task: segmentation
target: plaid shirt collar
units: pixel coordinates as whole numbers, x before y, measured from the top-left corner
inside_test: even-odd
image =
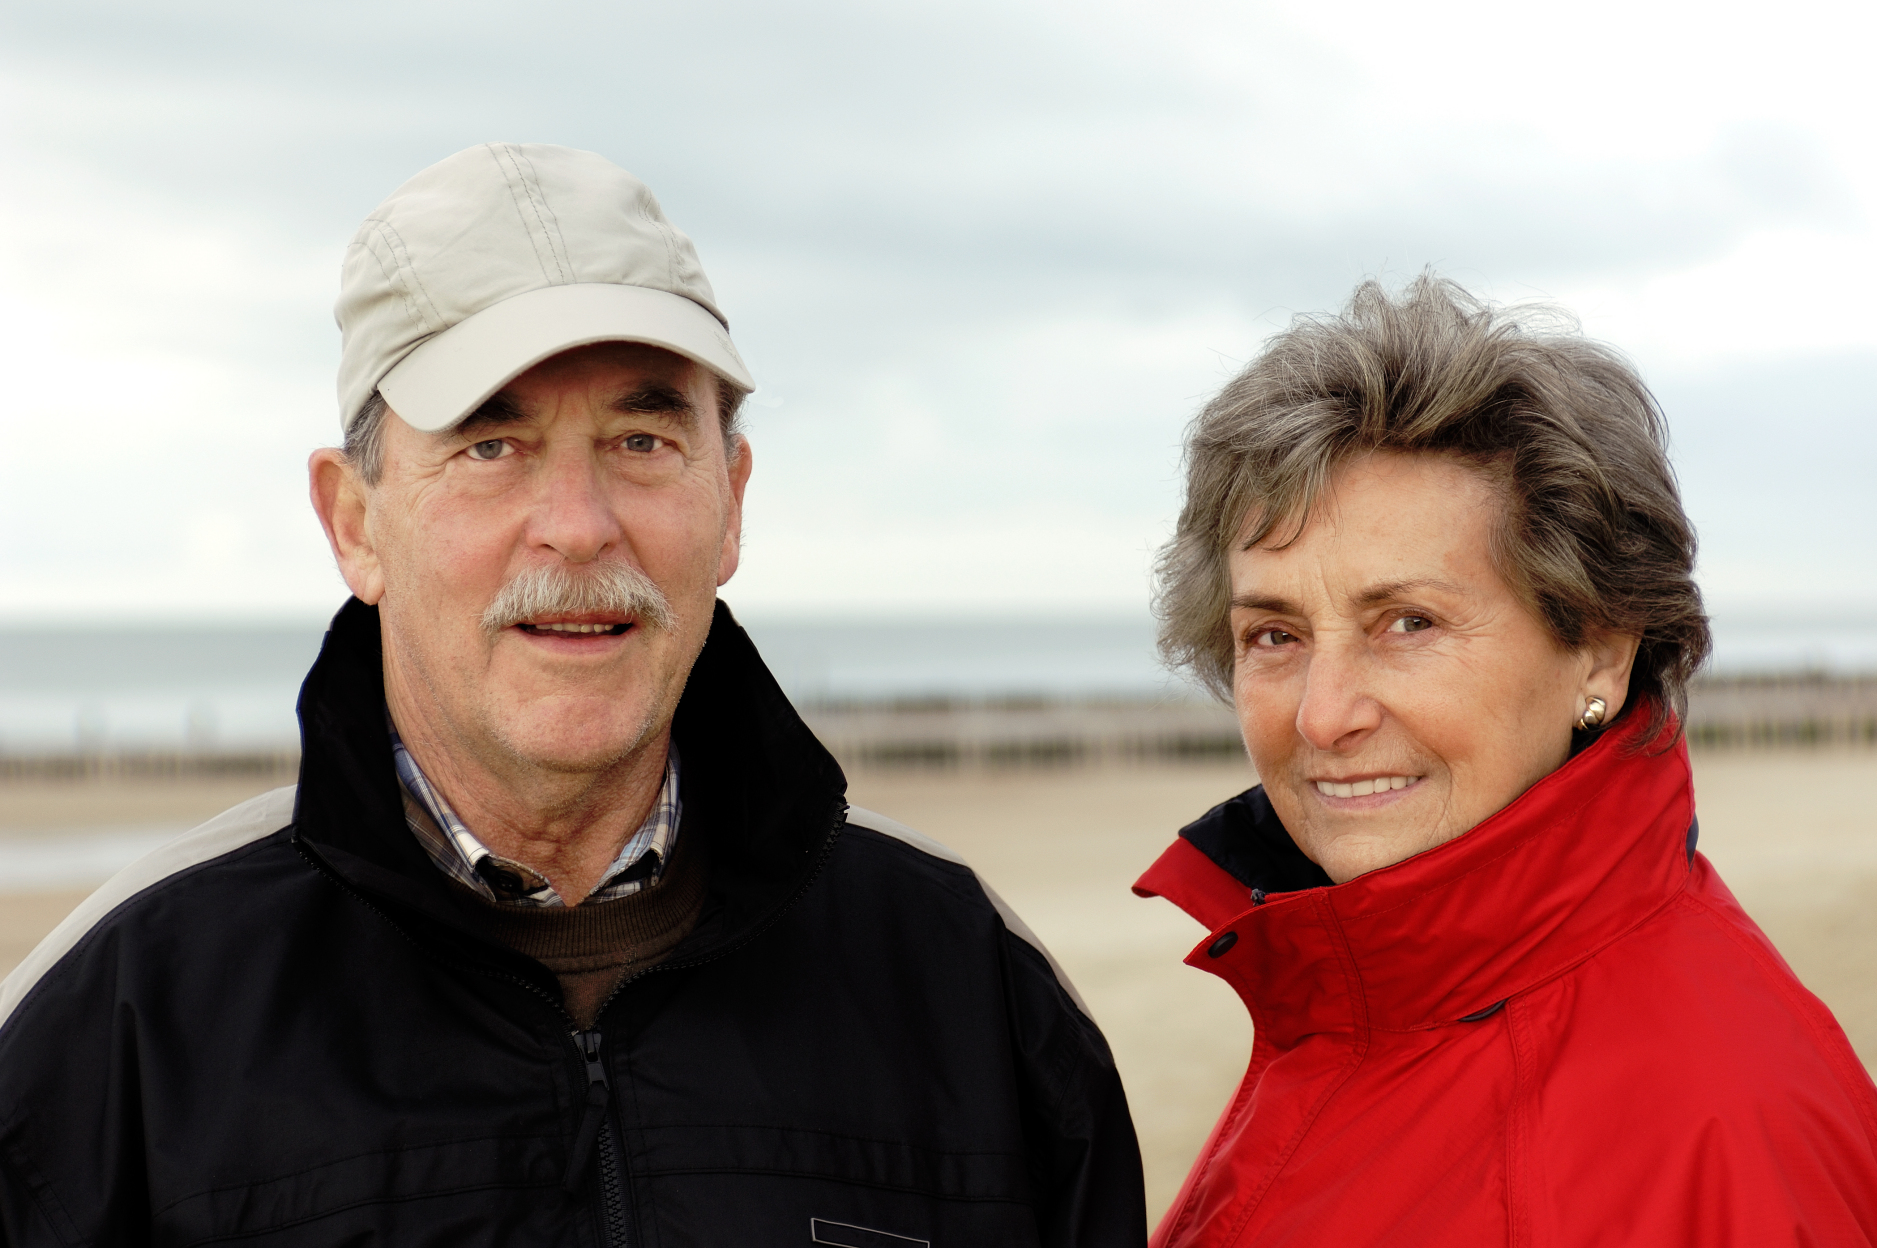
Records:
[[[392,727],[391,735],[395,764],[404,791],[407,823],[438,869],[490,901],[524,907],[561,907],[566,904],[547,879],[525,865],[492,853],[463,823],[446,799],[431,785]],[[675,744],[669,748],[662,786],[650,812],[602,877],[602,882],[582,904],[611,900],[633,894],[657,880],[677,834],[681,813],[678,757]]]

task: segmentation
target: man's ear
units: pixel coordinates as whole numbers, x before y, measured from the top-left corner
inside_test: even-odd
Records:
[[[1626,699],[1631,673],[1640,642],[1639,636],[1599,631],[1588,637],[1582,651],[1588,665],[1580,697],[1580,704],[1592,696],[1601,699],[1607,707],[1603,722],[1611,722],[1622,710]]]
[[[729,504],[724,539],[721,547],[717,583],[720,587],[730,580],[739,566],[743,500],[752,467],[752,452],[747,438],[738,434],[726,452],[734,456],[728,463]]]
[[[351,592],[363,602],[375,605],[384,595],[384,577],[376,549],[372,543],[369,522],[369,494],[354,465],[336,448],[323,448],[314,452],[308,462],[311,501],[327,536],[340,571]]]

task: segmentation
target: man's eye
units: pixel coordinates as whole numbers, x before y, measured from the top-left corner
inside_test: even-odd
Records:
[[[1277,647],[1290,644],[1299,640],[1295,635],[1281,629],[1265,628],[1254,633],[1251,638],[1251,645],[1263,647]]]
[[[1389,627],[1389,631],[1408,633],[1422,631],[1432,627],[1432,621],[1424,617],[1410,615],[1397,618]]]
[[[645,434],[633,434],[626,437],[623,444],[625,449],[636,452],[649,452],[657,449],[659,440],[655,435]]]
[[[481,460],[492,460],[502,457],[508,449],[508,445],[505,440],[496,439],[484,441],[474,444],[469,448],[471,456]]]

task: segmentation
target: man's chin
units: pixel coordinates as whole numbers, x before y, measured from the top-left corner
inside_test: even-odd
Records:
[[[598,774],[618,767],[646,744],[643,737],[604,743],[580,742],[509,743],[509,753],[516,763],[543,773],[569,775]]]
[[[615,767],[652,743],[658,735],[651,715],[621,716],[613,705],[605,715],[583,714],[576,708],[543,714],[540,710],[509,716],[493,725],[501,744],[516,762],[550,772],[578,773],[602,771]]]

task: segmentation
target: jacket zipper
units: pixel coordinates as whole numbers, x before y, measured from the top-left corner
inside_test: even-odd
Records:
[[[583,1031],[576,1029],[571,1033],[585,1065],[588,1081],[586,1106],[563,1180],[563,1189],[571,1194],[578,1191],[589,1153],[597,1151],[602,1212],[609,1248],[630,1248],[624,1189],[620,1180],[612,1124],[606,1111],[610,1100],[610,1084],[601,1055],[602,1034],[597,1026]],[[750,943],[775,922],[804,894],[832,855],[834,832],[845,823],[846,806],[844,802],[808,876],[793,894],[768,920],[739,940],[702,957],[676,963],[661,963],[624,977],[602,1001],[594,1016],[598,1018],[629,984],[659,971],[689,968],[712,962]],[[520,983],[539,994],[535,985],[501,972],[485,972]],[[564,1018],[566,1011],[556,1003]]]
[[[562,1182],[563,1191],[577,1195],[588,1155],[598,1146],[601,1172],[602,1220],[608,1240],[607,1248],[630,1248],[623,1196],[611,1126],[605,1111],[610,1098],[610,1085],[600,1053],[601,1034],[597,1028],[583,1033],[576,1025],[570,1028],[578,1056],[583,1061],[588,1078],[586,1105]],[[436,958],[436,953],[411,937],[391,915],[330,868],[296,835],[293,840],[294,847],[315,871],[380,918],[398,934],[428,956]],[[574,1023],[563,1004],[535,984],[521,977],[468,962],[457,962],[461,968],[517,985],[543,1000],[564,1022]]]
[[[573,1195],[581,1185],[589,1154],[597,1150],[602,1219],[609,1248],[630,1248],[623,1186],[620,1180],[612,1126],[607,1111],[610,1099],[610,1084],[601,1052],[602,1036],[597,1027],[571,1033],[585,1065],[588,1083],[583,1117],[569,1156],[568,1168],[563,1180],[563,1189]]]
[[[602,1210],[609,1248],[630,1248],[623,1191],[611,1125],[606,1109],[610,1099],[610,1084],[600,1055],[601,1034],[597,1027],[582,1032],[576,1026],[571,1032],[589,1078],[586,1105],[562,1185],[570,1194],[577,1190],[588,1152],[596,1149],[599,1156]],[[832,855],[839,829],[844,826],[848,803],[842,801],[811,870],[791,896],[763,922],[732,943],[702,956],[678,963],[664,962],[626,976],[609,994],[595,1013],[596,1019],[628,985],[658,971],[686,969],[711,962],[747,946],[770,927],[807,892]],[[295,831],[292,845],[314,870],[381,918],[408,941],[431,956],[436,955],[414,940],[395,919],[323,862]],[[564,1020],[572,1021],[563,1004],[529,981],[509,973],[464,962],[465,969],[516,984],[545,1000]]]

